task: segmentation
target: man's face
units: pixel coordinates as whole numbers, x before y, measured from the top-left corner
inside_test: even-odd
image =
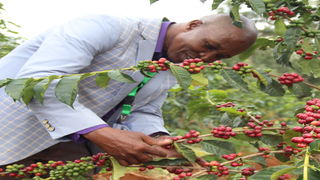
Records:
[[[206,62],[210,62],[224,58],[228,58],[240,53],[249,47],[252,44],[243,38],[244,34],[242,30],[232,25],[224,25],[219,26],[212,24],[204,24],[200,21],[196,20],[191,22],[187,25],[186,29],[173,38],[171,42],[167,48],[167,53],[168,57],[176,63],[182,62],[184,59],[197,58],[203,59]]]

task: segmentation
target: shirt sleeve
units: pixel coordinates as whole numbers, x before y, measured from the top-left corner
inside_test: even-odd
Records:
[[[33,77],[37,77],[78,73],[84,68],[90,65],[95,55],[108,50],[116,44],[120,36],[122,29],[118,19],[106,16],[89,16],[89,17],[78,19],[56,28],[51,31],[45,36],[43,41],[40,46],[24,65],[18,74],[16,78]],[[84,106],[76,99],[72,108],[64,104],[57,100],[54,89],[57,84],[58,80],[54,80],[48,88],[44,96],[44,103],[42,104],[36,101],[32,101],[29,105],[29,107],[44,126],[46,125],[52,127],[47,131],[53,139],[57,139],[93,126],[104,124],[106,123],[92,111]]]
[[[83,137],[81,135],[89,133],[95,130],[100,129],[104,127],[110,127],[106,124],[100,124],[102,125],[98,125],[90,128],[87,128],[83,130],[77,132],[73,134],[69,135],[69,137],[73,142],[78,143],[82,143],[88,141]]]

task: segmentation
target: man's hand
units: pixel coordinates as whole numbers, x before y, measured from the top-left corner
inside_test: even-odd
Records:
[[[156,139],[148,136],[141,133],[116,129],[108,127],[106,127],[91,132],[84,135],[84,137],[97,145],[103,150],[110,155],[114,157],[118,160],[121,165],[127,166],[130,164],[138,164],[144,162],[151,161],[153,156],[167,157],[168,151],[162,147],[172,143],[172,139]]]

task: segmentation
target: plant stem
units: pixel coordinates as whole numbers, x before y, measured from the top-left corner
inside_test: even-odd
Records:
[[[260,121],[253,116],[252,116],[250,112],[247,112],[247,115],[257,123],[259,123],[257,124],[262,123]]]
[[[260,130],[288,130],[288,128],[263,128]],[[204,134],[197,137],[200,138],[201,138],[213,136],[211,133],[209,134]],[[175,141],[176,142],[183,142],[187,140],[188,139],[182,139]],[[233,132],[244,132],[244,130],[233,130]]]
[[[93,75],[100,74],[112,71],[115,69],[110,69],[112,70],[107,70],[97,71],[85,73],[73,74],[69,74],[57,76],[56,80],[57,79],[59,79],[64,77],[77,76],[87,74],[93,73]],[[133,66],[131,66],[131,67],[119,69],[120,71],[131,70],[135,70],[137,69]],[[34,78],[34,80],[39,80],[44,79],[49,77],[50,76],[46,76],[47,77]]]
[[[221,165],[225,165],[230,163],[235,162],[239,160],[249,159],[250,158],[258,156],[265,155],[267,153],[271,153],[276,154],[285,153],[285,151],[281,150],[277,150],[279,151],[273,151],[261,152],[252,154],[245,156],[239,157],[233,160],[229,161],[228,161],[221,163]]]
[[[308,174],[309,160],[310,156],[309,151],[309,146],[306,150],[305,154],[304,165],[303,176],[303,180],[308,180]]]

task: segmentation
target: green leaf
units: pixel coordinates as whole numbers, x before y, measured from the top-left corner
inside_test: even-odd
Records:
[[[260,90],[270,95],[270,96],[274,96],[278,97],[279,96],[283,96],[285,93],[285,91],[281,84],[277,81],[276,80],[272,80],[270,84],[267,86],[266,86],[260,82],[258,82],[259,84]]]
[[[55,94],[58,100],[72,107],[73,109],[73,102],[75,101],[78,91],[78,86],[82,76],[80,75],[75,75],[77,76],[72,76],[64,77],[59,81],[55,89]]]
[[[240,127],[245,126],[246,123],[245,122],[240,116],[238,116],[233,120],[233,124],[232,127]]]
[[[2,87],[7,85],[8,84],[13,80],[9,78],[6,79],[2,80],[0,80],[0,88],[2,88]]]
[[[252,8],[257,14],[262,15],[266,10],[265,5],[263,1],[264,0],[249,0],[249,2]]]
[[[203,175],[202,176],[195,178],[190,179],[192,180],[216,180],[219,178],[215,175]]]
[[[112,157],[110,157],[110,158],[112,165],[112,180],[118,180],[125,175],[126,171],[126,168],[125,167],[120,165],[116,159]]]
[[[312,151],[316,152],[320,152],[320,140],[318,139],[316,140],[311,143],[310,144],[310,150],[312,153]]]
[[[185,158],[191,162],[195,162],[197,157],[196,156],[194,152],[189,148],[181,143],[174,143],[174,146],[177,151],[178,152]]]
[[[290,172],[296,169],[296,167],[287,167],[289,168],[285,168],[275,172],[272,174],[270,180],[278,180],[278,177],[282,175]]]
[[[159,0],[149,0],[150,2],[150,4],[152,4],[158,1]]]
[[[274,40],[272,40],[264,38],[258,38],[254,44],[249,48],[240,54],[239,57],[240,60],[245,60],[251,56],[254,52],[256,49],[261,48],[267,48],[268,46],[272,48],[276,45],[275,44]]]
[[[136,81],[130,76],[124,73],[119,70],[111,70],[113,71],[110,71],[106,74],[112,79],[120,82],[129,83],[135,83]]]
[[[240,9],[240,4],[236,4],[232,6],[230,13],[230,17],[231,17],[233,21],[233,25],[238,26],[236,27],[242,28],[242,22],[240,18],[239,7]]]
[[[155,160],[155,159],[152,161],[144,163],[144,165],[151,165],[168,166],[183,166],[188,165],[191,163],[188,160],[184,159],[165,159]]]
[[[320,175],[320,171],[319,170],[317,171],[311,169],[311,168],[307,169],[309,170],[308,173],[308,180],[319,180]]]
[[[9,96],[13,98],[14,101],[19,101],[22,95],[24,88],[28,86],[28,84],[34,79],[32,78],[24,78],[20,79],[15,79],[11,81],[11,82],[6,85],[5,91]]]
[[[274,50],[274,57],[277,63],[287,66],[292,66],[290,60],[289,62],[291,55],[292,54],[296,46],[296,44],[300,37],[301,31],[299,28],[293,27],[295,28],[288,28],[285,34],[283,43],[279,43]]]
[[[275,154],[274,156],[279,160],[282,162],[287,162],[291,159],[289,157],[283,154]]]
[[[305,53],[306,52],[313,52],[313,48],[311,44],[310,45],[311,41],[310,43],[311,39],[309,38],[305,38],[304,37],[303,42],[301,46]]]
[[[42,104],[43,104],[44,99],[44,95],[47,89],[50,84],[54,79],[58,78],[58,76],[54,75],[50,76],[48,78],[44,79],[38,83],[33,87],[34,93],[33,97]]]
[[[220,119],[220,123],[227,126],[231,126],[233,121],[232,120],[228,115],[227,113],[224,113]]]
[[[179,84],[183,89],[187,89],[190,85],[192,81],[192,79],[190,73],[185,69],[179,66],[174,65],[170,65],[170,68],[171,72],[176,78]]]
[[[283,140],[282,136],[276,135],[264,134],[266,135],[264,135],[260,138],[263,143],[267,145],[275,146],[282,142]]]
[[[274,58],[278,64],[284,65],[285,66],[292,67],[292,65],[290,61],[289,60],[293,52],[292,50],[288,50],[288,48],[286,48],[286,46],[280,43],[274,48],[273,54]]]
[[[221,74],[227,82],[231,84],[232,86],[245,92],[248,92],[248,86],[247,84],[238,73],[234,72],[233,70],[225,69],[226,70],[221,70]]]
[[[257,157],[253,157],[252,160],[257,163],[258,163],[264,167],[266,167],[267,166],[266,159],[261,156],[255,156]]]
[[[224,141],[212,140],[205,140],[200,143],[202,148],[206,151],[213,154],[220,156],[224,154],[228,154],[235,153],[235,149],[232,143]]]
[[[282,165],[280,166],[275,166],[263,169],[255,174],[249,177],[249,180],[268,180],[270,179],[272,174],[278,171],[283,169],[292,167],[293,166]]]
[[[98,74],[96,77],[96,82],[97,86],[101,87],[99,88],[103,88],[107,87],[108,83],[110,79],[108,75],[108,73],[100,73],[102,74]]]
[[[283,36],[286,32],[286,26],[284,22],[284,19],[280,18],[276,20],[274,26],[275,24],[275,29],[274,29],[276,34],[280,36]]]
[[[318,53],[319,51],[320,53],[320,41],[319,37],[315,37],[315,41]]]
[[[270,82],[271,84],[272,80],[267,73],[261,71],[253,70],[252,73],[254,73],[254,74],[258,79],[264,86],[268,86]]]
[[[198,74],[191,75],[192,81],[192,85],[195,86],[199,85],[200,86],[204,86],[208,85],[208,79],[204,77],[202,73],[198,73]]]
[[[212,6],[212,10],[216,9],[224,0],[213,0]]]
[[[30,82],[29,82],[27,86],[23,89],[23,91],[21,95],[23,101],[27,106],[29,103],[32,99],[34,95],[34,86],[41,80],[34,80]]]
[[[294,94],[298,97],[300,98],[304,97],[311,96],[312,93],[311,92],[312,89],[308,86],[303,83],[296,83],[294,84],[291,85],[293,86],[289,86],[288,89]]]

